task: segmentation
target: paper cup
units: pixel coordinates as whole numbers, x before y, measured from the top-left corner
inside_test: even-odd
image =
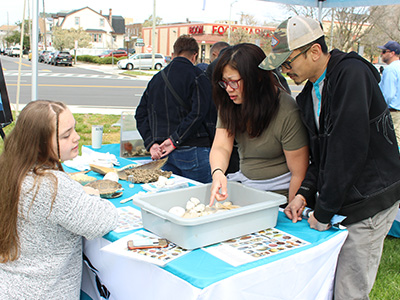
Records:
[[[93,149],[97,149],[101,148],[102,143],[103,127],[102,125],[92,125],[92,147]]]

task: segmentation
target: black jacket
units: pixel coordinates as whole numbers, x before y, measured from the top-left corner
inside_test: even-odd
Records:
[[[145,146],[148,151],[154,143],[160,143],[169,138],[170,138],[176,147],[185,146],[198,146],[211,147],[210,140],[212,140],[215,133],[215,127],[217,115],[216,108],[212,101],[210,82],[203,71],[196,67],[187,59],[183,57],[175,57],[164,70],[168,78],[175,91],[190,109],[190,111],[181,105],[179,103],[167,87],[160,72],[153,77],[146,89],[136,110],[135,116],[137,123],[137,128],[142,137]]]
[[[337,50],[333,50],[328,65],[322,95],[319,131],[316,127],[311,93],[313,87],[311,82],[307,82],[303,90],[296,99],[302,114],[303,120],[308,130],[310,142],[311,163],[298,193],[305,196],[310,206],[315,208],[314,214],[317,220],[323,223],[328,223],[334,214],[338,214],[348,216],[343,224],[351,224],[373,216],[377,213],[392,206],[400,197],[400,167],[399,152],[390,114],[378,84],[380,75],[374,66],[353,52],[347,54]]]

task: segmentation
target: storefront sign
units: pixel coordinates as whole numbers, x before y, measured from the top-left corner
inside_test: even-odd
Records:
[[[199,25],[195,26],[190,26],[189,29],[189,34],[203,34],[204,32],[204,30],[203,25]]]
[[[248,34],[254,34],[261,35],[259,34],[264,34],[269,30],[267,30],[263,28],[252,27],[238,26],[231,26],[231,31],[233,32],[238,29],[242,29],[246,31],[247,31]],[[216,34],[223,35],[228,30],[229,26],[225,25],[213,25],[212,28],[212,34]],[[268,37],[268,32],[267,35]]]

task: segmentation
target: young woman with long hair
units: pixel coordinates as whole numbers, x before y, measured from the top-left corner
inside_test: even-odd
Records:
[[[210,162],[213,180],[211,191],[210,205],[216,200],[221,201],[227,199],[227,180],[239,181],[246,185],[259,189],[278,192],[288,196],[289,201],[294,197],[305,175],[308,165],[309,152],[306,131],[302,123],[297,105],[292,97],[281,88],[277,76],[271,71],[262,70],[258,66],[266,56],[261,48],[254,44],[244,43],[228,48],[220,57],[213,74],[213,98],[218,111],[218,119],[216,133],[210,154]],[[240,170],[234,174],[223,175],[227,169],[235,138],[237,142],[240,160]]]
[[[82,235],[89,239],[102,236],[117,226],[118,212],[112,203],[97,196],[87,194],[81,185],[70,178],[63,170],[61,162],[77,157],[79,136],[75,130],[75,120],[69,109],[61,102],[39,100],[28,103],[19,115],[15,127],[5,140],[3,152],[0,156],[0,292],[2,299],[79,299],[82,268]]]

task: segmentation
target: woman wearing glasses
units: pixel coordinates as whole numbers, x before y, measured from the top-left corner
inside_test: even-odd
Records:
[[[210,206],[216,200],[221,201],[227,199],[227,180],[239,181],[246,185],[259,189],[277,192],[286,195],[289,201],[293,199],[305,175],[308,165],[309,153],[307,135],[294,99],[281,88],[279,82],[273,72],[263,70],[258,67],[265,57],[264,52],[257,45],[244,43],[232,47],[226,50],[220,58],[213,74],[213,96],[218,112],[218,117],[216,134],[210,154],[210,162],[213,180],[211,191]],[[233,174],[225,175],[235,138],[237,140],[240,159],[240,170]]]

